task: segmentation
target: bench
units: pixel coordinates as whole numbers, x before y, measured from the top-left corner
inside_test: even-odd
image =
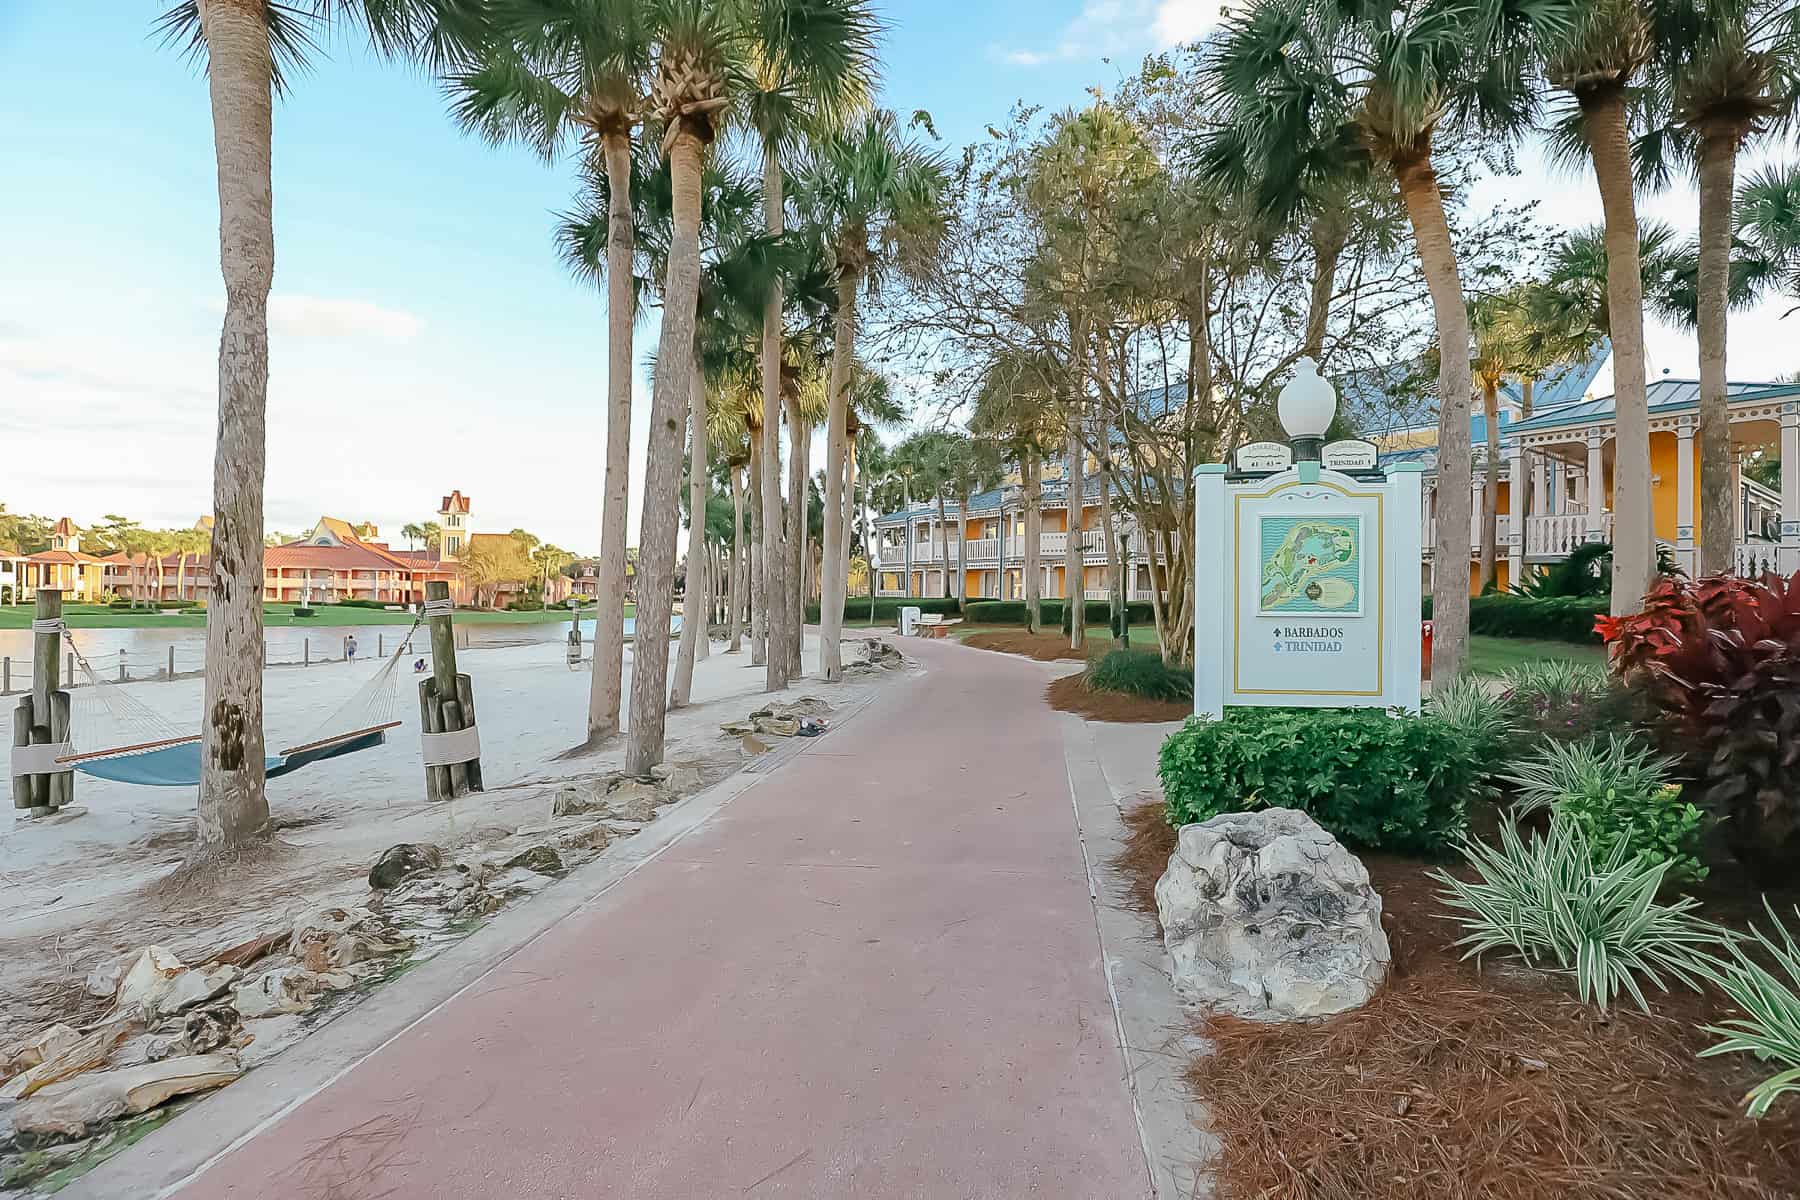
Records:
[[[946,638],[950,626],[961,622],[962,618],[947,618],[938,614],[921,614],[916,621],[916,636],[931,638]]]

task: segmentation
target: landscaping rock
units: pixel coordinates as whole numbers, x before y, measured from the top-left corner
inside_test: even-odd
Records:
[[[235,966],[223,965],[209,968],[196,968],[184,971],[173,979],[169,988],[156,1003],[155,1012],[159,1014],[178,1014],[220,996],[241,977],[242,971]]]
[[[442,864],[442,853],[435,845],[420,843],[402,843],[385,850],[369,872],[368,883],[373,890],[385,890],[393,887],[411,876],[439,869]]]
[[[84,989],[89,996],[99,999],[110,999],[117,993],[119,984],[125,972],[138,955],[132,952],[103,959],[90,970],[84,982]]]
[[[560,856],[555,849],[547,845],[538,845],[513,856],[504,863],[505,868],[523,868],[542,874],[552,874],[563,871],[564,865]]]
[[[0,1100],[21,1099],[58,1082],[91,1070],[103,1064],[118,1044],[142,1028],[142,1022],[133,1015],[110,1020],[62,1048],[36,1066],[14,1076],[0,1088]]]
[[[244,1021],[241,1034],[237,1040],[243,1047],[238,1054],[241,1065],[248,1070],[269,1060],[282,1050],[305,1036],[306,1030],[301,1016],[296,1014],[283,1014],[271,1017]]]
[[[73,1027],[60,1023],[54,1023],[33,1036],[0,1048],[0,1082],[40,1065],[48,1059],[53,1059],[81,1040],[81,1034]]]
[[[148,1111],[173,1097],[216,1087],[235,1080],[242,1072],[238,1062],[228,1055],[184,1056],[122,1069],[96,1072],[47,1087],[33,1097],[20,1103],[12,1116],[19,1132],[43,1135],[82,1136],[91,1129],[119,1117]]]
[[[1156,887],[1157,905],[1178,991],[1215,1009],[1258,1020],[1282,1020],[1329,1015],[1364,1005],[1384,980],[1391,956],[1381,924],[1382,903],[1361,863],[1306,814],[1292,809],[1269,809],[1256,812],[1227,814],[1180,829],[1177,848]]]
[[[593,793],[577,785],[570,784],[560,787],[552,803],[552,815],[557,817],[586,814],[597,807],[597,800]]]
[[[115,1009],[153,1015],[164,996],[171,990],[177,977],[187,970],[180,959],[162,947],[152,945],[143,948],[132,956],[120,979],[114,998]]]
[[[251,1019],[287,1013],[303,1013],[311,1007],[312,999],[323,988],[318,976],[298,966],[285,966],[272,969],[255,979],[238,987],[234,994],[233,1005],[243,1019]]]
[[[515,892],[526,894],[534,894],[555,881],[550,876],[522,867],[515,867],[505,871],[488,882],[487,886],[494,894],[503,896]]]
[[[316,971],[345,966],[411,948],[411,941],[391,930],[366,907],[330,907],[317,910],[303,917],[294,925],[290,941],[290,951],[307,969]]]
[[[606,815],[614,818],[648,823],[655,818],[657,807],[667,801],[654,783],[629,778],[618,780],[606,794],[601,809]]]

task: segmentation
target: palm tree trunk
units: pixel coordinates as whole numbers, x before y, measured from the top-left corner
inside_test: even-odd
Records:
[[[640,563],[629,724],[625,771],[641,776],[663,759],[673,574],[679,521],[678,503],[682,406],[689,401],[694,368],[693,347],[699,276],[700,185],[704,145],[684,118],[670,149],[673,222],[656,377],[654,381],[640,535]]]
[[[750,534],[746,566],[749,574],[750,631],[751,661],[753,666],[766,666],[767,638],[767,590],[765,576],[765,535],[766,523],[763,518],[762,481],[762,431],[760,425],[749,429],[751,457],[747,470],[747,500],[753,528]]]
[[[810,430],[802,415],[799,399],[796,395],[787,404],[788,441],[787,564],[789,619],[784,629],[783,645],[786,656],[786,673],[790,680],[802,676],[803,630],[809,588],[806,577]]]
[[[743,568],[744,532],[744,498],[743,467],[733,462],[729,467],[733,502],[733,537],[729,553],[728,583],[730,642],[727,653],[740,653],[744,629],[743,614],[744,589],[741,578]]]
[[[1068,617],[1071,648],[1082,649],[1085,641],[1085,565],[1082,528],[1085,506],[1084,449],[1078,430],[1078,418],[1071,417],[1066,450],[1065,487],[1066,504],[1065,581],[1065,611]]]
[[[790,620],[787,559],[783,543],[784,519],[780,477],[780,445],[782,362],[782,286],[777,278],[765,306],[761,350],[763,417],[761,453],[762,581],[756,591],[763,597],[765,614],[765,691],[785,689],[790,677],[784,639]],[[774,145],[764,148],[763,185],[766,233],[776,237],[783,231],[784,215],[783,177]]]
[[[1608,278],[1608,303],[1614,362],[1615,421],[1616,425],[1613,477],[1614,547],[1611,610],[1616,616],[1637,611],[1650,584],[1654,563],[1641,269],[1626,107],[1622,91],[1581,96],[1585,125],[1603,207]],[[1591,481],[1596,500],[1602,498],[1603,481]]]
[[[211,543],[213,588],[206,629],[206,661],[201,776],[191,865],[223,855],[267,833],[269,814],[265,789],[262,670],[263,651],[262,569],[268,351],[267,303],[274,267],[272,212],[272,63],[266,12],[262,5],[214,2],[200,5],[214,127],[220,216],[220,254],[226,301],[219,353],[219,404],[213,480],[214,522]]]
[[[596,578],[596,627],[587,724],[590,741],[618,731],[622,693],[629,473],[634,301],[632,275],[634,243],[630,188],[630,135],[609,133],[602,142],[609,189],[607,266],[608,298],[608,359],[607,430],[600,557]]]
[[[1304,337],[1303,353],[1322,363],[1331,300],[1335,290],[1335,273],[1347,240],[1348,230],[1342,220],[1328,217],[1320,220],[1313,230],[1314,267]]]
[[[671,709],[683,707],[688,703],[691,692],[693,671],[700,642],[708,636],[708,583],[706,571],[705,514],[707,491],[705,394],[696,344],[693,348],[694,363],[690,373],[689,432],[689,527],[684,618],[669,705]]]
[[[1733,555],[1734,497],[1727,388],[1727,316],[1736,159],[1742,136],[1738,130],[1709,130],[1700,138],[1698,180],[1699,199],[1697,328],[1699,348],[1699,575],[1720,574],[1730,569]]]
[[[1428,146],[1414,155],[1394,161],[1393,165],[1431,297],[1439,345],[1446,348],[1439,366],[1438,499],[1433,578],[1433,678],[1447,684],[1461,673],[1468,653],[1471,490],[1472,467],[1469,412],[1472,382],[1467,350],[1452,352],[1469,345],[1469,323],[1455,252]]]
[[[967,603],[967,558],[968,516],[970,501],[970,493],[965,491],[959,494],[959,531],[956,594],[959,601],[959,609]]]
[[[844,487],[845,465],[848,453],[848,389],[854,349],[857,289],[860,285],[860,274],[852,262],[841,266],[829,382],[823,544],[825,568],[823,573],[820,621],[820,673],[827,681],[842,678],[841,638],[848,579],[838,566],[847,560],[848,528]],[[847,256],[839,255],[843,265]]]
[[[846,438],[843,488],[845,496],[844,535],[841,541],[838,571],[842,577],[842,586],[847,605],[852,540],[850,533],[853,517],[859,520],[862,516],[856,502],[857,443],[854,437],[847,434]],[[866,523],[862,527],[866,562],[869,545]],[[874,588],[874,578],[872,568],[869,573],[871,596]]]
[[[1034,634],[1041,632],[1041,574],[1042,498],[1039,454],[1033,447],[1023,457],[1021,474],[1024,506],[1024,595],[1027,612],[1027,630]]]
[[[1484,591],[1497,584],[1497,523],[1499,496],[1499,433],[1498,384],[1490,376],[1481,379],[1485,422],[1485,483],[1483,495],[1480,570],[1481,585]]]
[[[1099,489],[1101,524],[1107,558],[1109,580],[1110,614],[1112,627],[1108,632],[1122,647],[1129,637],[1125,620],[1125,571],[1114,519],[1110,494],[1111,482],[1109,468],[1102,466],[1099,473]]]

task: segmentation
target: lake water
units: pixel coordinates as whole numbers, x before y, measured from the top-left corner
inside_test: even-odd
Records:
[[[158,678],[168,669],[172,647],[176,674],[190,674],[204,669],[205,629],[92,628],[70,630],[76,647],[98,673],[116,681],[122,664],[127,679]],[[372,626],[272,627],[264,631],[269,664],[341,661],[345,655],[345,640],[354,635],[359,660],[395,653],[410,626],[389,624]],[[565,641],[569,627],[567,621],[523,624],[466,624],[457,626],[457,645],[482,648]],[[0,658],[10,658],[13,691],[23,690],[29,678],[33,636],[29,630],[0,630]],[[429,657],[429,633],[422,626],[411,636],[412,653]],[[591,647],[597,622],[590,617],[580,622],[584,647]],[[626,637],[634,636],[635,618],[623,617]],[[679,632],[681,616],[672,617],[674,630]]]

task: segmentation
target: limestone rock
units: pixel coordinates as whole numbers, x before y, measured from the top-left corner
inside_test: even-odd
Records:
[[[202,1055],[173,1058],[122,1069],[96,1072],[44,1088],[40,1093],[20,1103],[14,1113],[14,1122],[19,1132],[47,1135],[81,1136],[96,1126],[123,1116],[144,1112],[176,1096],[206,1090],[235,1080],[242,1072],[236,1060],[229,1055]]]
[[[156,1003],[155,1012],[162,1014],[178,1014],[220,996],[243,974],[236,966],[224,965],[208,968],[196,968],[184,971],[172,980],[169,988]]]
[[[1382,904],[1362,864],[1306,814],[1284,808],[1253,812],[1227,814],[1180,829],[1177,848],[1156,887],[1157,905],[1177,988],[1187,997],[1219,1010],[1255,1019],[1280,1020],[1324,1016],[1365,1004],[1385,978],[1391,954],[1381,923]]]
[[[58,1082],[91,1070],[103,1064],[118,1044],[142,1028],[142,1023],[134,1014],[109,1020],[60,1049],[37,1065],[12,1077],[0,1089],[0,1100],[21,1099]]]
[[[410,940],[393,932],[366,907],[333,907],[321,908],[304,916],[293,926],[289,949],[307,969],[320,971],[344,966],[410,948]]]
[[[55,1058],[81,1040],[81,1034],[71,1026],[59,1022],[46,1027],[37,1034],[0,1048],[0,1082],[19,1073],[37,1067],[47,1060]]]
[[[186,968],[177,956],[162,947],[152,945],[145,947],[133,955],[118,984],[114,997],[115,1008],[152,1015],[156,1012],[159,1004]]]
[[[596,807],[597,802],[593,794],[574,784],[570,784],[560,787],[552,803],[552,815],[558,817],[586,814]]]
[[[287,1013],[300,1013],[309,1010],[313,997],[324,987],[319,976],[298,966],[285,966],[275,968],[236,989],[232,1004],[243,1018],[252,1019]]]
[[[442,863],[441,851],[435,845],[420,843],[400,843],[384,851],[369,873],[368,882],[371,889],[384,890],[393,887],[410,876],[438,869]]]
[[[627,778],[616,781],[604,797],[601,808],[608,817],[646,823],[655,818],[657,807],[666,801],[654,783]]]
[[[548,845],[537,845],[512,856],[503,865],[507,868],[516,868],[520,867],[542,874],[552,874],[563,870],[563,863],[555,848]]]
[[[116,994],[120,980],[137,956],[135,952],[105,957],[90,970],[84,981],[84,989],[89,996],[99,999],[110,999]]]

